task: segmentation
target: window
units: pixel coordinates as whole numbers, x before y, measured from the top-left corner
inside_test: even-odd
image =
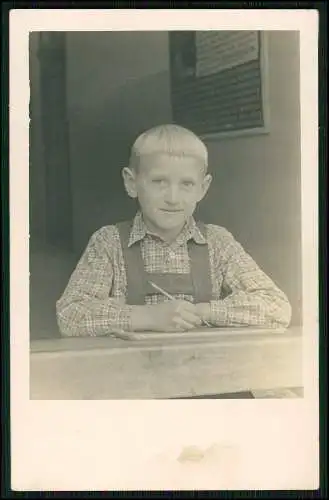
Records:
[[[174,121],[189,128],[202,137],[234,136],[249,133],[263,133],[268,131],[269,114],[268,110],[266,33],[257,31],[178,31],[169,33],[172,108]]]

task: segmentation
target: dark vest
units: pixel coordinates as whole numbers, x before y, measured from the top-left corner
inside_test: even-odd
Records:
[[[212,287],[210,271],[209,252],[207,244],[197,244],[192,238],[188,243],[188,251],[190,262],[190,273],[149,273],[145,271],[145,267],[142,255],[140,242],[137,242],[129,247],[128,246],[132,224],[130,221],[124,221],[116,224],[119,233],[125,266],[127,283],[127,304],[132,305],[144,305],[146,296],[153,295],[157,293],[147,281],[151,281],[171,295],[180,294],[189,295],[193,297],[195,303],[208,302],[212,299]],[[203,235],[206,236],[206,228],[203,223],[198,222],[198,227]]]

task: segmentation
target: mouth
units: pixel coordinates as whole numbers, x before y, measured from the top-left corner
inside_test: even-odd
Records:
[[[182,210],[174,209],[160,209],[162,212],[174,214],[180,213],[184,212]]]

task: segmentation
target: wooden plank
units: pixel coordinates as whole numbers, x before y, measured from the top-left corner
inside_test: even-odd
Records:
[[[276,388],[264,390],[253,390],[252,393],[254,398],[259,399],[268,399],[272,398],[279,399],[292,399],[299,398],[303,397],[303,392],[304,392],[302,387],[291,387],[287,388]]]
[[[210,329],[205,327],[194,331],[183,333],[158,333],[154,332],[134,333],[123,333],[100,337],[73,337],[31,340],[31,353],[73,350],[104,349],[111,349],[121,347],[134,346],[138,345],[138,348],[149,346],[163,345],[164,346],[173,344],[178,345],[188,342],[192,342],[201,343],[215,341],[231,341],[235,342],[238,339],[248,341],[259,339],[263,342],[267,340],[276,342],[279,337],[283,341],[295,336],[300,337],[301,333],[301,328],[279,329],[272,330],[261,328],[216,328]]]
[[[282,336],[268,333],[263,339],[260,335],[223,335],[212,341],[161,342],[151,341],[127,342],[117,339],[93,339],[93,347],[83,349],[83,339],[71,339],[71,348],[63,350],[55,349],[41,352],[40,341],[37,349],[30,354],[31,399],[142,399],[165,398],[254,390],[268,390],[274,388],[303,387],[302,372],[302,342],[300,331],[293,330]],[[80,344],[80,348],[72,349],[75,340],[75,345]]]

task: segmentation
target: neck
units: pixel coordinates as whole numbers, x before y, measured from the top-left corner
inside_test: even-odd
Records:
[[[186,224],[186,221],[179,227],[166,231],[159,230],[159,229],[154,227],[153,224],[142,216],[143,218],[144,223],[151,234],[158,237],[167,243],[171,243],[175,241],[184,228]]]

